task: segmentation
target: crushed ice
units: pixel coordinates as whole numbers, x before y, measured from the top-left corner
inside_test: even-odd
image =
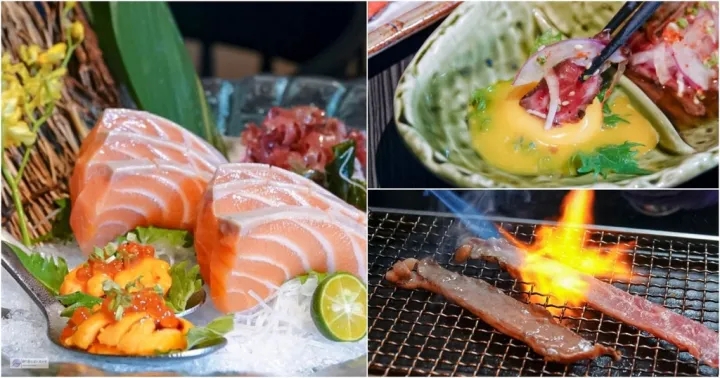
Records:
[[[228,345],[222,350],[212,355],[181,363],[177,362],[129,365],[101,362],[96,359],[80,358],[51,343],[47,338],[45,319],[35,304],[7,272],[2,269],[2,307],[9,311],[3,311],[2,328],[2,356],[9,360],[16,358],[49,358],[50,362],[75,362],[84,363],[110,372],[123,373],[158,371],[171,371],[189,375],[243,374],[295,376],[309,375],[326,367],[360,357],[367,352],[367,339],[352,343],[337,343],[326,339],[317,331],[310,314],[311,300],[317,281],[313,276],[303,285],[296,279],[285,283],[269,301],[251,313],[236,314],[235,319],[235,328],[228,336]],[[40,250],[44,255],[63,256],[71,267],[83,262],[83,258],[76,245],[46,245]],[[220,315],[210,303],[206,303],[200,310],[188,316],[189,320],[199,325],[203,325]]]

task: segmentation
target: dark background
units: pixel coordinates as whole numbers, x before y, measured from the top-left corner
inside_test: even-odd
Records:
[[[366,59],[366,2],[169,2],[169,6],[193,56],[200,75],[204,77],[231,76],[259,73],[290,73],[300,75],[317,75],[344,78],[365,77]],[[277,61],[283,61],[282,68],[278,66]],[[224,49],[224,54],[218,51],[219,46]]]
[[[425,167],[408,149],[399,135],[394,122],[393,99],[395,87],[405,68],[424,42],[442,21],[436,23],[402,41],[396,45],[370,58],[368,62],[369,94],[368,156],[368,186],[378,188],[453,188],[449,184],[438,178]],[[716,167],[679,186],[683,188],[718,188],[719,169]]]
[[[651,191],[635,190],[628,191],[614,190],[596,190],[593,212],[597,225],[712,235],[719,235],[718,210],[718,190],[655,190]],[[480,213],[489,215],[540,220],[556,219],[559,214],[562,200],[569,191],[561,190],[454,190],[458,195]],[[369,194],[369,207],[379,207],[428,211],[450,211],[435,196],[423,190],[371,190]],[[677,212],[664,216],[652,216],[644,214],[632,206],[631,202],[647,209],[680,208]]]

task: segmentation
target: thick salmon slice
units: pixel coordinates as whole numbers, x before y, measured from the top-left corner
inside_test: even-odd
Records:
[[[163,228],[193,230],[197,217],[197,207],[204,191],[217,166],[228,161],[209,144],[171,121],[146,112],[124,109],[107,109],[83,142],[70,182],[70,193],[72,205],[70,225],[81,249],[85,254],[90,254],[95,246],[102,247],[119,236],[139,226],[154,226]]]
[[[212,300],[221,312],[236,312],[250,309],[269,297],[283,282],[310,271],[325,272],[346,271],[366,280],[367,252],[367,217],[365,213],[349,205],[312,181],[283,169],[262,164],[245,163],[223,165],[218,168],[201,201],[195,233],[195,247],[202,276],[209,286]]]

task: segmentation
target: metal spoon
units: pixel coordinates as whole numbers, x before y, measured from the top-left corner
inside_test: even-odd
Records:
[[[205,302],[207,297],[205,289],[201,288],[200,290],[191,295],[187,302],[185,310],[174,314],[178,317],[185,317],[193,313],[199,309]]]
[[[47,335],[53,343],[75,354],[116,363],[124,363],[141,362],[152,363],[160,361],[179,360],[188,360],[208,355],[221,349],[227,344],[227,339],[222,338],[209,345],[184,351],[148,356],[124,356],[91,354],[80,350],[67,348],[60,343],[60,335],[68,321],[59,315],[65,308],[44,286],[27,271],[18,257],[6,243],[2,241],[2,265],[23,289],[40,308],[47,321]]]

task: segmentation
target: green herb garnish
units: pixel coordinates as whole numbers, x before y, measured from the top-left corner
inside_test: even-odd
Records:
[[[542,47],[550,45],[559,42],[564,39],[563,35],[559,31],[552,29],[547,29],[539,36],[538,36],[534,42],[533,49],[534,52],[538,51]]]
[[[518,138],[513,142],[513,148],[516,152],[520,151],[525,152],[530,152],[535,150],[536,149],[536,145],[534,141],[530,141],[526,143],[525,139],[522,136]]]
[[[629,123],[627,120],[616,114],[612,113],[608,106],[607,112],[604,105],[603,107],[603,116],[604,114],[603,123],[604,121],[603,126],[607,128],[612,128],[616,127],[618,123],[622,122],[625,123]]]
[[[189,330],[187,336],[187,349],[191,349],[195,347],[201,347],[207,345],[212,344],[222,338],[224,335],[233,330],[234,326],[234,315],[232,314],[219,317],[212,321],[204,327],[194,327]]]
[[[126,308],[128,308],[132,303],[132,295],[128,293],[128,289],[132,288],[134,283],[132,282],[128,283],[125,289],[121,288],[117,283],[111,280],[105,280],[102,287],[107,297],[111,299],[108,306],[108,309],[113,312],[114,316],[117,321],[121,320],[124,314]]]
[[[717,52],[713,52],[710,58],[707,59],[704,63],[704,64],[707,68],[711,68],[718,65],[718,54]]]
[[[611,82],[609,81],[604,81],[601,86],[601,88],[596,97],[599,101],[604,103],[605,102],[605,98],[609,89]]]
[[[600,147],[590,153],[585,153],[581,152],[574,155],[571,159],[571,163],[576,169],[579,174],[593,173],[596,177],[599,175],[606,179],[609,173],[640,175],[652,173],[651,171],[640,168],[635,157],[638,153],[634,148],[643,144],[629,142],[618,145],[608,145]]]
[[[81,292],[76,292],[68,295],[58,296],[57,298],[66,308],[62,311],[60,315],[64,317],[71,317],[74,312],[79,308],[84,307],[90,309],[97,305],[102,303],[102,299],[97,297],[92,296]]]
[[[20,260],[24,267],[49,290],[55,295],[59,295],[59,290],[65,278],[69,271],[66,261],[60,257],[45,257],[41,254],[37,252],[29,254],[23,251],[20,247],[7,243]]]
[[[105,252],[103,248],[95,247],[94,246],[91,256],[91,258],[94,258],[101,261],[104,261],[106,257]]]
[[[332,147],[334,159],[325,166],[325,186],[334,194],[348,203],[363,211],[366,209],[367,195],[367,190],[366,185],[363,181],[351,178],[354,172],[356,153],[355,140],[349,140]]]
[[[485,88],[481,88],[474,91],[471,97],[470,104],[470,108],[468,116],[479,119],[478,123],[480,126],[480,131],[488,131],[491,117],[484,115],[490,104],[490,100],[494,87],[493,85]]]
[[[199,271],[199,266],[195,265],[188,270],[187,267],[188,265],[187,260],[173,265],[170,269],[170,275],[172,279],[172,284],[166,296],[166,304],[177,313],[183,311],[187,308],[187,303],[191,296],[202,289],[203,283]],[[160,292],[162,295],[162,288]]]
[[[145,286],[141,285],[141,281],[143,277],[142,275],[137,276],[134,280],[127,283],[125,289],[126,291],[130,291],[132,289],[141,289]]]
[[[688,25],[688,21],[684,17],[680,17],[676,22],[678,26],[682,29],[685,29]]]
[[[547,60],[545,56],[540,55],[540,56],[537,57],[536,60],[538,64],[543,65],[547,62]]]
[[[480,112],[484,112],[487,108],[489,100],[488,97],[489,93],[492,91],[491,88],[480,88],[473,92],[471,99],[471,105],[474,111]]]
[[[299,282],[300,280],[301,284],[305,284],[309,278],[313,276],[315,276],[319,284],[321,282],[327,277],[328,273],[317,272],[311,270],[306,274],[298,276]]]
[[[606,80],[603,84],[600,91],[597,96],[598,100],[603,104],[603,127],[608,128],[612,128],[616,127],[618,123],[622,122],[625,123],[629,123],[627,120],[616,114],[612,112],[611,105],[611,99],[606,97],[609,90],[610,82]]]

